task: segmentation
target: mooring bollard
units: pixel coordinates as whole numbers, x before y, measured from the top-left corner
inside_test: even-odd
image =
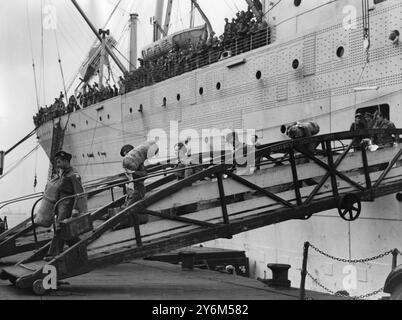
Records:
[[[309,242],[305,242],[304,246],[303,257],[303,263],[301,273],[300,295],[300,300],[306,300],[305,285],[307,273],[308,252],[309,250],[310,244]]]
[[[188,251],[184,251],[179,253],[179,256],[182,263],[182,270],[185,271],[192,271],[194,270],[195,258],[196,254],[194,252]]]
[[[392,271],[396,269],[398,265],[398,259],[399,251],[398,249],[394,249],[392,253],[393,258],[392,259]]]
[[[266,282],[268,286],[272,287],[283,288],[290,288],[291,286],[291,281],[289,281],[288,277],[288,273],[291,266],[286,264],[268,264],[267,267],[271,270],[273,275],[273,279],[269,280]]]

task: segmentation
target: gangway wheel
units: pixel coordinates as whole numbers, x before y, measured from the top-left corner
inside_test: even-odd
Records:
[[[361,208],[361,203],[360,198],[356,195],[352,194],[348,194],[346,195],[341,197],[339,201],[338,207],[338,211],[341,218],[346,221],[351,222],[356,220],[360,217],[362,206]]]
[[[33,283],[32,287],[33,293],[38,296],[42,296],[46,294],[49,291],[45,289],[43,285],[43,280],[37,280]]]

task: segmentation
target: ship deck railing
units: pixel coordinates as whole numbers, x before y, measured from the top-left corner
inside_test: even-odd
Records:
[[[274,42],[274,35],[272,27],[268,27],[255,32],[246,37],[238,37],[232,40],[224,42],[225,43],[220,42],[219,46],[211,47],[201,52],[192,54],[191,57],[184,58],[183,57],[179,63],[171,63],[160,66],[156,66],[150,69],[143,69],[144,72],[134,71],[127,80],[126,87],[126,93],[164,81],[169,79],[198,69],[203,68],[221,61],[268,45]],[[224,52],[228,55],[223,56]]]
[[[123,90],[122,88],[119,94],[126,94],[145,87],[148,87],[161,82],[219,62],[251,51],[271,44],[275,41],[274,27],[271,26],[266,28],[259,30],[245,37],[238,37],[229,41],[224,42],[220,41],[219,44],[212,46],[205,50],[182,58],[176,63],[171,62],[163,65],[156,65],[149,68],[141,67],[130,73],[126,79]],[[43,119],[39,121],[39,126],[55,118],[60,117],[73,112],[66,107],[65,109],[56,110],[47,112]],[[87,108],[97,103],[105,101],[110,98],[97,97],[95,93],[91,95],[88,94],[82,104],[78,104],[79,108]]]

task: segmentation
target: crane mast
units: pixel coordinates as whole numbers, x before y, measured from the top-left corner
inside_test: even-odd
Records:
[[[101,43],[103,42],[103,39],[101,35],[89,19],[85,13],[79,5],[76,0],[71,0],[73,4],[87,23],[89,26]],[[117,57],[112,50],[106,43],[105,45],[105,49],[107,52],[111,57],[122,72],[123,74],[127,74],[128,72],[127,70],[122,63]]]
[[[173,4],[173,0],[168,0],[168,3],[166,13],[164,25],[164,31],[165,35],[167,35],[169,31],[170,24],[172,11]]]

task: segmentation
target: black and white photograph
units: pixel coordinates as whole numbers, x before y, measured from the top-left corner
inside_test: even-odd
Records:
[[[1,0],[0,11],[0,301],[51,300],[136,301],[145,316],[182,318],[247,317],[257,314],[256,302],[306,301],[329,301],[342,302],[402,300],[402,38],[402,0]]]

